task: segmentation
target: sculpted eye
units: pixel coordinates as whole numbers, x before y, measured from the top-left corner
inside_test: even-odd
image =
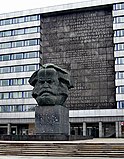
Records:
[[[46,82],[42,80],[39,80],[40,85],[41,84],[44,84]]]
[[[47,80],[47,83],[50,84],[52,83],[52,80]]]

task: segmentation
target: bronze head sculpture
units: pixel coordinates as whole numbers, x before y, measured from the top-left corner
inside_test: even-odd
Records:
[[[68,90],[73,87],[72,82],[70,76],[70,74],[65,70],[61,68],[56,65],[52,64],[43,64],[40,69],[34,72],[32,76],[30,77],[29,82],[34,88],[32,92],[33,99],[34,98],[35,98],[39,106],[54,105],[63,105],[65,101],[68,96]]]

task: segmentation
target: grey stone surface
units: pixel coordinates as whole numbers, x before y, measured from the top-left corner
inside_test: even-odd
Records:
[[[60,105],[57,105],[53,106],[40,106],[36,107],[35,112],[35,119],[36,133],[39,134],[64,134],[68,135],[69,131],[69,112],[68,108],[64,107]]]
[[[101,7],[87,10],[78,10],[67,13],[52,14],[44,16],[42,25],[43,33],[43,40],[42,44],[43,48],[43,53],[42,55],[44,63],[48,63],[50,62],[62,67],[70,71],[74,79],[74,89],[70,90],[70,94],[67,100],[67,106],[71,109],[99,109],[116,108],[115,95],[115,86],[114,82],[115,78],[114,65],[114,54],[113,33],[112,6]]]

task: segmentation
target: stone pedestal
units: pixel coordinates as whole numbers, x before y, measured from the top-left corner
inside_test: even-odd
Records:
[[[39,135],[60,135],[58,136],[63,135],[68,136],[69,134],[69,112],[68,108],[65,107],[60,105],[56,105],[54,106],[37,106],[35,109],[35,120],[36,134]]]

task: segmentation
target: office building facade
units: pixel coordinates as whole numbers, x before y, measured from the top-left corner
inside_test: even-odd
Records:
[[[35,9],[17,12],[2,14],[0,16],[0,52],[0,107],[0,134],[35,134],[35,115],[34,111],[36,103],[31,94],[32,87],[28,84],[28,80],[34,71],[40,68],[40,65],[47,63],[54,63],[70,71],[74,80],[74,87],[70,92],[66,105],[69,109],[70,125],[70,134],[77,135],[91,135],[94,137],[123,137],[124,133],[124,109],[124,99],[123,95],[124,91],[124,69],[123,65],[124,58],[123,54],[124,48],[124,3],[120,0],[104,2],[105,1],[100,2],[96,1],[89,1],[77,3],[44,8]]]

